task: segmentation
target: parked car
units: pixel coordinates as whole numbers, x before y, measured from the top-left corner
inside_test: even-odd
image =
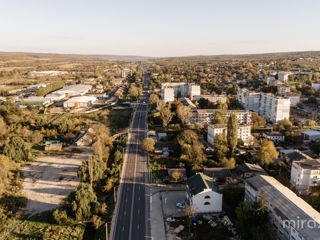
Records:
[[[176,207],[183,209],[185,208],[185,203],[181,203],[179,201],[176,205]]]
[[[169,217],[165,220],[168,222],[175,222],[175,218]]]

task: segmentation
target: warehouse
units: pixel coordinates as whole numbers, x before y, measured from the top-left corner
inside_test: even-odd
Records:
[[[77,97],[73,97],[63,103],[63,107],[66,108],[87,108],[93,105],[93,104],[97,99],[96,97],[90,96],[79,96]]]
[[[76,84],[78,85],[73,85],[67,86],[52,93],[57,94],[66,94],[64,95],[68,97],[75,96],[81,96],[85,94],[91,90],[92,88],[92,86],[90,85]]]

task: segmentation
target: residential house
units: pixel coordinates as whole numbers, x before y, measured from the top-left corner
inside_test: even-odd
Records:
[[[204,174],[212,178],[215,182],[224,181],[228,182],[232,180],[232,177],[230,169],[226,168],[219,167],[221,168],[204,168],[203,171]]]

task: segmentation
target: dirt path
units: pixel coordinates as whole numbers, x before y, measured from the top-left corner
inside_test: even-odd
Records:
[[[24,213],[33,215],[45,211],[53,209],[57,207],[64,202],[65,198],[78,186],[79,182],[77,175],[77,171],[83,160],[87,159],[91,152],[85,148],[83,153],[75,153],[63,155],[49,156],[42,156],[37,158],[28,165],[23,166],[22,173],[24,178],[23,183],[23,192],[28,199],[27,206]]]

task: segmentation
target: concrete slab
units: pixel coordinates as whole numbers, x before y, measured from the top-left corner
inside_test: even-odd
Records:
[[[161,197],[162,205],[164,216],[165,218],[170,217],[181,217],[185,216],[184,210],[182,209],[177,208],[176,205],[179,201],[181,203],[186,201],[186,191],[163,191],[165,192],[161,192]]]
[[[163,214],[162,210],[160,197],[160,193],[154,193],[150,198],[150,203],[151,201],[150,208],[151,228],[151,233],[152,239],[157,240],[164,240],[167,238],[166,237]]]

